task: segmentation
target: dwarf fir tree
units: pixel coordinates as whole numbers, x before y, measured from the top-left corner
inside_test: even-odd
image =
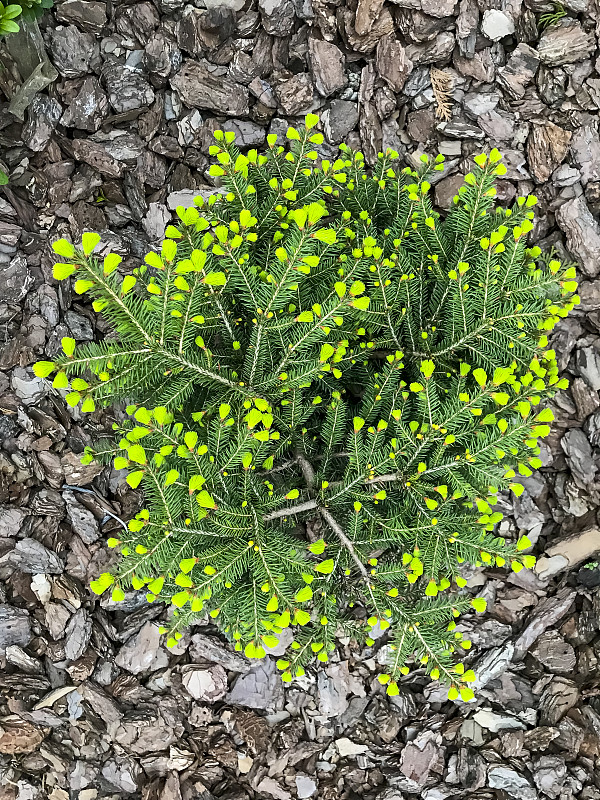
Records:
[[[177,213],[181,224],[169,227],[160,253],[151,252],[133,274],[121,274],[117,254],[94,255],[101,237],[85,233],[81,250],[62,240],[53,247],[66,261],[54,267],[57,279],[75,278],[74,291],[91,295],[95,308],[113,324],[118,338],[75,348],[73,340],[63,339],[64,356],[35,366],[38,376],[55,375],[53,385],[84,411],[126,398],[130,420],[119,428],[114,446],[97,449],[92,456],[129,470],[127,482],[143,489],[146,504],[120,539],[108,542],[123,554],[116,574],[102,574],[92,587],[99,594],[110,587],[117,600],[130,585],[174,606],[169,633],[172,641],[192,622],[209,614],[249,657],[261,657],[285,627],[293,627],[294,641],[280,668],[288,681],[313,657],[326,662],[340,630],[368,641],[371,628],[390,629],[393,662],[381,681],[397,694],[396,680],[411,659],[450,685],[450,697],[470,698],[472,676],[455,656],[470,645],[455,630],[455,617],[486,604],[462,594],[461,564],[531,566],[534,557],[520,554],[530,542],[507,543],[494,533],[502,514],[493,509],[499,490],[523,491],[516,477],[540,466],[538,437],[548,434],[552,414],[542,404],[563,386],[546,334],[578,301],[573,271],[526,244],[536,198],[520,198],[512,209],[495,208],[495,177],[505,172],[497,152],[477,157],[445,220],[432,209],[427,176],[442,168],[440,157],[416,171],[399,168],[396,152],[381,155],[372,173],[366,172],[362,155],[343,147],[336,163],[318,160],[317,117],[307,116],[305,130],[288,129],[289,148],[278,147],[271,136],[267,153],[239,153],[230,134],[217,131],[212,172],[226,190]]]

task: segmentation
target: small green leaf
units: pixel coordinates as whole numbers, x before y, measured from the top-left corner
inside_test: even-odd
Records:
[[[118,587],[115,587],[112,592],[111,596],[111,600],[115,602],[122,602],[125,598],[125,594],[122,588]]]
[[[551,409],[547,408],[539,412],[535,418],[537,422],[550,422],[555,419],[554,415]]]
[[[421,361],[420,368],[421,372],[427,379],[431,377],[435,369],[435,365],[433,361],[429,360]]]
[[[170,263],[174,261],[176,257],[177,253],[177,243],[168,238],[163,240],[161,250],[161,254],[163,259]]]
[[[67,376],[65,372],[61,371],[58,372],[53,381],[53,388],[58,389],[63,389],[67,388],[69,384]]]
[[[201,488],[204,484],[205,480],[202,476],[198,475],[193,475],[189,480],[189,493],[191,494]]]

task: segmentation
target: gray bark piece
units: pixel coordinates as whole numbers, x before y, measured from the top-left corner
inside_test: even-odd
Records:
[[[516,770],[502,766],[493,766],[488,773],[488,786],[491,788],[502,790],[511,798],[518,800],[538,800],[538,796],[537,792],[522,775],[516,772]]]
[[[357,8],[356,17],[349,8],[342,8],[340,15],[340,28],[351,49],[361,53],[369,53],[374,50],[381,37],[394,31],[394,21],[391,14],[387,8],[383,8],[380,14],[367,25],[360,28],[366,32],[360,33],[358,25],[359,16]]]
[[[0,604],[0,654],[4,655],[6,648],[13,645],[18,645],[25,648],[29,643],[32,637],[30,622],[30,617],[27,611],[3,604]]]
[[[476,676],[476,680],[473,684],[473,689],[479,689],[484,687],[489,683],[502,675],[510,664],[513,658],[514,652],[514,645],[508,642],[505,646],[492,649],[486,652],[476,663],[474,669]]]
[[[337,99],[332,101],[330,106],[321,116],[325,138],[331,144],[340,144],[353,129],[358,125],[359,115],[357,104],[346,100],[339,100]]]
[[[227,675],[223,667],[218,664],[214,664],[209,667],[203,667],[191,664],[187,664],[182,667],[182,683],[188,693],[196,700],[210,703],[215,702],[223,698],[227,691]]]
[[[280,37],[287,36],[292,32],[295,21],[295,6],[292,0],[259,0],[258,6],[261,13],[261,17],[264,29],[268,34]]]
[[[140,631],[129,639],[120,650],[116,658],[116,664],[134,675],[146,672],[150,672],[165,668],[169,661],[167,653],[160,644],[160,635],[157,625],[151,622],[147,622]]]
[[[64,490],[63,495],[66,505],[67,515],[71,523],[72,528],[86,544],[91,544],[99,538],[99,532],[97,520],[92,512],[77,501],[74,492],[68,490]]]
[[[86,75],[99,58],[99,46],[92,34],[81,32],[74,24],[65,27],[60,26],[50,32],[50,52],[52,63],[61,75],[68,78],[74,78]]]
[[[600,180],[600,137],[598,131],[594,125],[583,125],[575,130],[572,137],[570,147],[573,159],[579,168],[581,175],[581,181],[584,187],[591,181],[595,182]]]
[[[547,182],[553,172],[562,162],[566,157],[572,133],[550,122],[546,121],[545,123],[532,125],[531,132],[527,141],[527,152],[530,170],[536,179],[541,182]]]
[[[310,74],[308,73],[299,73],[276,87],[275,93],[284,114],[294,116],[309,112],[313,105],[314,99],[314,90]]]
[[[7,506],[0,507],[0,539],[4,539],[17,535],[24,521],[28,514],[25,509]]]
[[[314,78],[315,87],[322,96],[327,97],[347,85],[347,78],[344,72],[345,59],[343,54],[335,44],[321,40],[310,38],[308,50],[310,65]]]
[[[101,34],[102,30],[107,21],[106,6],[105,2],[100,2],[96,0],[64,0],[57,8],[56,13],[57,19],[69,23],[73,23],[97,35]]]
[[[356,12],[356,16],[354,26],[356,33],[360,36],[364,36],[372,30],[374,23],[380,15],[383,8],[384,0],[359,0]]]
[[[234,686],[227,696],[226,701],[231,704],[270,711],[281,710],[283,706],[283,685],[275,666],[275,662],[271,658],[266,658],[257,662],[246,675],[239,677]]]
[[[103,175],[114,178],[121,177],[124,170],[124,165],[112,157],[101,144],[92,141],[88,139],[81,138],[72,140],[72,145],[74,157],[79,161],[83,161]]]
[[[102,78],[107,91],[109,102],[116,113],[124,113],[151,105],[155,97],[153,89],[141,72],[126,65],[115,62],[106,62],[102,70]]]
[[[538,640],[531,653],[550,672],[562,674],[567,674],[574,670],[576,665],[577,660],[574,648],[567,642],[563,639],[557,631],[546,631]],[[600,535],[598,541],[600,547]]]
[[[538,789],[546,796],[553,798],[558,798],[562,795],[563,787],[567,773],[567,768],[564,759],[559,756],[547,755],[543,755],[534,765],[534,781]]]
[[[497,78],[499,83],[516,99],[522,98],[525,94],[526,88],[534,78],[540,63],[540,58],[538,53],[531,47],[524,43],[520,43],[511,54],[509,59],[505,67],[499,69]]]
[[[259,147],[265,144],[266,136],[266,132],[264,127],[250,120],[230,119],[224,122],[220,129],[227,131],[231,131],[235,134],[236,138],[235,142],[237,147]]]
[[[92,623],[89,615],[85,609],[79,608],[71,618],[65,631],[66,642],[65,643],[65,654],[68,659],[74,661],[81,657],[85,651],[90,641],[92,630]]]
[[[520,662],[531,647],[544,632],[553,626],[567,613],[575,599],[577,593],[564,586],[553,596],[549,596],[540,602],[530,617],[528,624],[515,643],[513,662]]]
[[[64,567],[63,563],[55,552],[48,549],[35,539],[29,538],[24,538],[17,542],[15,548],[0,561],[7,560],[15,569],[28,574],[46,573],[55,574],[59,574],[64,571]]]
[[[588,277],[596,277],[600,272],[600,227],[591,213],[583,196],[579,196],[568,201],[558,208],[556,212],[556,219],[559,226],[565,233],[567,237],[567,246],[570,251],[579,261],[582,269]]]
[[[378,73],[386,82],[394,92],[399,92],[403,89],[407,79],[413,68],[413,64],[406,55],[406,51],[400,42],[396,40],[392,33],[382,37],[377,45],[376,56],[376,64]]]
[[[11,384],[12,388],[19,399],[26,405],[35,405],[41,401],[48,391],[48,386],[44,380],[36,377],[25,368],[17,367],[12,371]]]
[[[78,687],[78,691],[89,704],[99,717],[107,724],[109,731],[117,726],[123,716],[116,701],[105,692],[96,684],[91,681],[86,681]]]
[[[455,11],[456,0],[421,0],[421,10],[427,15],[440,18],[452,17]]]
[[[202,63],[190,60],[183,63],[182,69],[171,80],[171,85],[179,94],[184,103],[192,108],[207,109],[233,116],[247,116],[249,112],[249,93],[247,87],[235,82],[224,76],[214,76]]]
[[[204,660],[219,664],[229,671],[241,673],[246,673],[252,668],[252,664],[242,656],[220,644],[216,638],[203,635],[199,633],[192,636],[189,649],[190,655],[193,660]]]
[[[571,569],[589,560],[593,559],[600,550],[600,531],[596,528],[591,528],[564,538],[547,548],[546,555],[539,558],[536,564],[536,571],[542,578],[546,578],[568,569]]]
[[[451,55],[454,49],[455,43],[455,38],[452,32],[447,31],[443,31],[431,42],[427,42],[423,44],[409,44],[406,48],[406,57],[416,65],[423,65],[438,64],[438,62],[445,62]]]
[[[6,263],[0,263],[0,291],[3,301],[11,303],[17,303],[23,299],[28,292],[34,281],[33,277],[28,268],[26,259],[20,254],[11,259],[9,255]],[[7,224],[0,223],[0,248],[9,253],[16,247],[21,235],[21,228]],[[27,375],[24,369],[23,374]]]
[[[72,127],[92,132],[96,132],[109,112],[109,105],[105,94],[96,78],[88,77],[83,83],[78,93],[72,100],[60,119],[60,123],[66,127]]]
[[[503,11],[495,9],[489,9],[484,12],[481,28],[484,35],[489,39],[493,41],[497,41],[511,35],[515,30],[515,24],[511,17]]]
[[[578,428],[573,428],[566,432],[561,441],[561,445],[571,469],[576,484],[581,488],[585,489],[588,485],[594,481],[597,469],[594,463],[592,451],[589,441],[582,430]]]
[[[62,115],[62,108],[58,100],[42,95],[37,95],[33,100],[28,109],[28,121],[23,130],[22,137],[29,148],[35,152],[40,152],[45,149],[51,138]]]
[[[589,57],[596,47],[596,42],[593,32],[587,33],[583,28],[580,22],[571,18],[566,18],[547,28],[542,35],[538,44],[538,53],[542,62],[548,66],[554,67],[566,64],[571,64]]]

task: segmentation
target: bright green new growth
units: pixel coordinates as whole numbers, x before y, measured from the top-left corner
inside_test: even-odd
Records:
[[[75,277],[75,292],[87,292],[118,333],[118,339],[77,347],[73,339],[63,339],[64,357],[35,365],[39,377],[55,373],[53,387],[68,390],[66,401],[87,411],[127,397],[130,420],[118,428],[118,442],[94,456],[129,471],[128,484],[143,487],[146,503],[120,540],[108,540],[124,554],[116,575],[104,574],[91,586],[98,594],[111,587],[116,600],[129,585],[175,607],[169,631],[172,643],[190,623],[208,613],[249,657],[261,657],[285,627],[293,627],[294,641],[286,658],[277,663],[288,681],[313,657],[326,662],[340,630],[371,643],[371,627],[391,628],[393,662],[381,680],[392,695],[412,656],[433,676],[450,683],[450,697],[470,698],[472,674],[455,656],[471,645],[454,628],[461,612],[485,610],[485,600],[447,593],[452,583],[464,587],[460,564],[532,566],[534,557],[521,554],[530,541],[508,544],[493,534],[502,515],[492,509],[500,489],[523,490],[515,478],[541,465],[537,437],[547,435],[552,414],[539,406],[564,386],[545,333],[578,302],[574,272],[526,245],[535,198],[521,198],[510,211],[494,207],[494,177],[505,173],[499,152],[478,156],[445,221],[432,208],[427,177],[442,164],[425,159],[419,172],[398,169],[396,153],[381,154],[372,174],[365,172],[363,156],[344,147],[339,161],[318,163],[316,117],[308,115],[305,130],[288,130],[289,151],[269,139],[269,152],[240,154],[230,134],[217,131],[213,172],[227,191],[178,214],[181,223],[168,229],[161,253],[151,252],[134,274],[119,274],[119,255],[94,256],[100,236],[85,233],[80,251],[63,239],[53,247],[66,261],[55,266],[55,278]]]

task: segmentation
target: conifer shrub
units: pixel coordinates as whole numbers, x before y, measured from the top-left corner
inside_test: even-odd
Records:
[[[505,172],[498,151],[477,157],[445,220],[432,207],[428,179],[444,160],[423,158],[421,169],[400,168],[397,152],[382,153],[372,171],[366,171],[362,154],[343,147],[336,162],[319,161],[317,117],[309,115],[302,130],[289,129],[285,149],[268,136],[268,152],[239,152],[232,134],[216,131],[211,174],[221,181],[225,191],[177,212],[179,224],[168,227],[160,252],[151,252],[133,273],[122,274],[119,255],[99,250],[100,236],[86,232],[78,249],[64,239],[55,243],[57,280],[73,280],[76,294],[87,293],[116,332],[116,338],[78,347],[71,338],[62,339],[63,355],[35,366],[37,376],[50,377],[69,405],[88,413],[121,399],[128,402],[126,422],[116,427],[116,441],[85,454],[128,471],[127,483],[143,489],[145,505],[120,538],[108,541],[123,554],[117,570],[92,582],[93,590],[122,600],[125,588],[145,589],[148,599],[170,603],[169,643],[194,621],[208,614],[248,657],[262,657],[285,628],[293,628],[293,643],[278,664],[286,681],[302,674],[309,660],[327,661],[340,632],[373,644],[373,628],[389,629],[391,661],[382,681],[391,695],[398,693],[397,680],[413,663],[449,685],[449,697],[470,699],[473,674],[459,659],[470,644],[455,628],[459,614],[485,610],[485,600],[464,593],[463,564],[532,567],[527,537],[508,543],[495,533],[502,514],[494,508],[500,490],[523,491],[517,477],[541,466],[538,438],[548,434],[553,413],[542,405],[564,387],[546,334],[577,303],[575,271],[527,244],[536,198],[520,198],[510,210],[495,206],[495,178]]]

